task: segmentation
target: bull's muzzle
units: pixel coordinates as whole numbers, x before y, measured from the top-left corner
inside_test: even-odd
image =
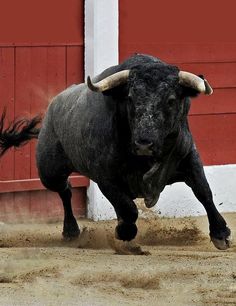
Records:
[[[143,141],[135,141],[135,150],[137,155],[144,156],[152,156],[153,154],[153,142],[148,142],[150,141],[141,140]]]

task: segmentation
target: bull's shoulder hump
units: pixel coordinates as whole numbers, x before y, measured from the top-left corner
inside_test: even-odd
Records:
[[[84,92],[84,90],[88,87],[83,83],[79,84],[74,84],[70,86],[58,94],[55,98],[61,98],[66,99],[70,97],[71,96],[78,96]]]
[[[53,98],[50,104],[52,108],[53,108],[60,105],[61,104],[69,104],[74,103],[80,98],[78,97],[82,97],[87,87],[84,83],[80,84],[74,84],[70,86],[61,92]]]

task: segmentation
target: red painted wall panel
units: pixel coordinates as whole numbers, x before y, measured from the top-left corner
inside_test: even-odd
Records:
[[[236,42],[228,43],[221,43],[217,42],[211,43],[185,43],[187,42],[179,43],[170,43],[172,42],[165,43],[161,43],[155,36],[150,43],[144,43],[141,36],[138,41],[134,42],[130,42],[130,37],[127,37],[126,30],[122,28],[122,21],[121,19],[120,32],[120,59],[122,60],[126,57],[136,52],[142,53],[155,54],[161,59],[170,63],[201,63],[205,62],[207,63],[212,62],[216,63],[223,62],[236,62]],[[127,20],[123,20],[123,23],[126,24]],[[122,14],[120,17],[123,18]],[[122,34],[123,30],[125,32]]]
[[[66,78],[67,86],[69,86],[73,84],[84,82],[84,77],[83,73],[80,72],[84,70],[84,49],[80,46],[68,46],[67,49],[67,65]]]
[[[200,115],[190,116],[189,120],[190,122],[190,127],[202,159],[205,165],[218,165],[227,163],[230,164],[234,164],[235,162],[236,143],[235,139],[236,121],[236,113],[231,114],[211,115]]]
[[[7,107],[7,118],[11,121],[14,117],[14,97],[15,93],[14,84],[14,48],[9,48],[1,49],[0,47],[0,96],[1,112],[6,105]],[[14,178],[14,153],[11,151],[0,159],[0,179],[10,180]]]
[[[31,92],[30,84],[31,84],[31,67],[31,49],[27,47],[23,48],[15,49],[15,118],[23,115],[30,116]],[[19,179],[30,178],[30,143],[20,149],[15,151],[15,168],[14,179]]]
[[[235,126],[236,102],[236,39],[234,31],[236,27],[236,19],[232,16],[235,9],[235,0],[227,1],[227,5],[210,0],[200,0],[193,8],[189,1],[183,0],[171,3],[171,10],[169,2],[151,0],[145,3],[132,0],[119,0],[119,43],[120,61],[135,53],[144,53],[156,56],[167,62],[178,65],[182,69],[198,74],[203,74],[208,80],[214,89],[214,94],[210,97],[203,96],[192,100],[192,105],[190,113],[190,125],[204,163],[208,165],[219,164],[236,163],[236,143],[234,135]]]
[[[234,0],[227,0],[226,2],[210,0],[199,0],[193,3],[187,0],[169,1],[164,1],[150,0],[146,1],[128,0],[120,0],[119,3],[121,41],[123,41],[122,34],[129,38],[130,43],[134,43],[141,42],[145,45],[155,43],[189,43],[236,42],[235,37],[235,24],[236,26],[235,14],[236,4]]]
[[[0,48],[0,97],[1,111],[2,113],[3,107],[7,106],[7,118],[11,121],[14,117],[14,99],[15,95],[14,80],[14,48],[8,48],[2,49]],[[0,159],[0,180],[9,180],[14,179],[14,168],[15,162],[14,157],[14,153],[15,152],[11,151],[6,154]],[[3,199],[7,204],[7,206],[2,207],[2,202],[0,199],[1,206],[0,206],[4,214],[7,214],[7,210],[14,209],[14,193],[8,193],[3,195]]]
[[[30,0],[7,0],[1,5],[0,16],[0,45],[30,45],[32,44],[37,45],[78,44],[83,45],[83,23],[84,21],[83,14],[84,0],[49,0],[34,1]]]
[[[213,88],[235,88],[236,86],[236,61],[234,62],[216,63],[192,63],[180,64],[179,67],[183,70],[190,71],[196,74],[202,74],[206,76],[207,80],[211,83]]]
[[[31,49],[32,62],[31,73],[31,79],[30,83],[31,91],[31,104],[30,111],[32,116],[38,113],[44,114],[44,110],[45,111],[52,97],[61,91],[66,87],[65,81],[66,67],[66,47],[36,47]],[[34,142],[30,142],[31,150],[31,170],[30,177],[33,178],[38,177],[36,166],[35,155],[35,149],[36,141],[32,141]]]
[[[23,47],[8,48],[4,47],[0,48],[0,62],[1,66],[0,83],[0,105],[2,110],[5,104],[7,107],[7,119],[10,120],[16,117],[23,117],[21,116],[31,117],[37,114],[44,114],[51,99],[58,93],[71,84],[83,81],[83,46],[65,46]],[[0,178],[3,180],[34,178],[38,176],[35,161],[35,146],[37,141],[35,140],[17,150],[12,150],[6,154],[0,162],[1,168]]]
[[[51,99],[70,84],[83,81],[84,75],[84,61],[83,57],[84,39],[84,0],[63,0],[59,1],[53,0],[48,1],[44,0],[36,2],[29,0],[10,0],[3,3],[0,12],[0,113],[5,105],[7,106],[7,119],[11,120],[19,116],[31,117],[39,113],[43,115]],[[0,187],[1,191],[0,198],[0,218],[4,218],[4,213],[11,218],[16,214],[20,215],[24,212],[39,214],[46,216],[47,207],[54,211],[56,202],[60,206],[60,200],[56,194],[44,191],[28,191],[35,187],[32,179],[38,177],[35,159],[35,146],[38,141],[34,140],[20,149],[8,151],[0,161]],[[75,181],[75,186],[80,188],[73,189],[74,198],[72,202],[78,214],[85,215],[85,188],[88,184],[88,180],[80,176]],[[17,179],[27,183],[27,188],[20,191],[13,192]],[[7,183],[8,191],[4,194],[5,183]],[[62,213],[61,207],[58,212]]]
[[[46,107],[48,103],[51,99],[53,97],[61,91],[66,87],[66,78],[67,60],[66,55],[67,51],[67,47],[63,47],[55,47],[47,48],[47,60],[46,58],[47,68],[46,75],[42,76],[47,79],[47,104],[45,100],[45,102],[44,106]],[[80,67],[76,68],[81,72]]]
[[[18,193],[6,193],[0,194],[0,218],[1,222],[25,222],[28,220],[35,222],[39,222],[47,220],[50,221],[55,221],[62,220],[63,212],[63,207],[60,202],[57,195],[51,191],[45,190],[41,191],[30,191]],[[83,204],[86,203],[86,188],[86,187],[73,189],[73,201],[72,205],[75,216],[82,217],[86,215],[86,206]],[[25,203],[25,196],[27,193],[30,197],[31,201]],[[8,198],[11,194],[12,198]]]
[[[234,113],[235,111],[235,106],[236,88],[219,88],[221,89],[216,89],[214,90],[214,94],[210,96],[206,96],[202,95],[195,99],[192,99],[190,114],[215,114]]]

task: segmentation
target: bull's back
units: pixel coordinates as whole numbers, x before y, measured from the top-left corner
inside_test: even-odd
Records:
[[[38,140],[37,151],[37,161],[42,163],[46,155],[50,156],[54,159],[60,159],[59,155],[63,153],[73,165],[73,160],[71,160],[70,156],[76,156],[76,148],[75,144],[77,141],[75,116],[73,115],[76,113],[78,117],[79,111],[79,104],[81,103],[84,90],[86,89],[84,84],[79,85],[73,85],[62,92],[53,99],[48,108],[45,116],[43,121]]]
[[[39,142],[38,146],[39,150],[46,150],[47,146],[51,147],[60,144],[65,154],[73,166],[73,171],[77,171],[91,178],[96,181],[102,168],[103,174],[110,171],[114,159],[113,155],[115,151],[114,146],[114,137],[113,133],[114,127],[114,120],[113,111],[104,99],[103,95],[89,90],[85,84],[79,85],[74,85],[64,91],[54,98],[47,111],[39,138]]]

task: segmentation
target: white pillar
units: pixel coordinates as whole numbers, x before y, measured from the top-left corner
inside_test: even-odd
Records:
[[[110,66],[118,64],[118,0],[85,0],[85,79],[89,75],[92,77],[98,74]],[[97,220],[116,218],[115,213],[113,208],[106,198],[103,196],[98,187],[94,182],[90,181],[90,186],[88,189],[88,217]]]
[[[118,64],[118,55],[119,57],[118,46],[118,0],[85,0],[85,78],[87,75],[94,76],[98,74],[110,66]]]

